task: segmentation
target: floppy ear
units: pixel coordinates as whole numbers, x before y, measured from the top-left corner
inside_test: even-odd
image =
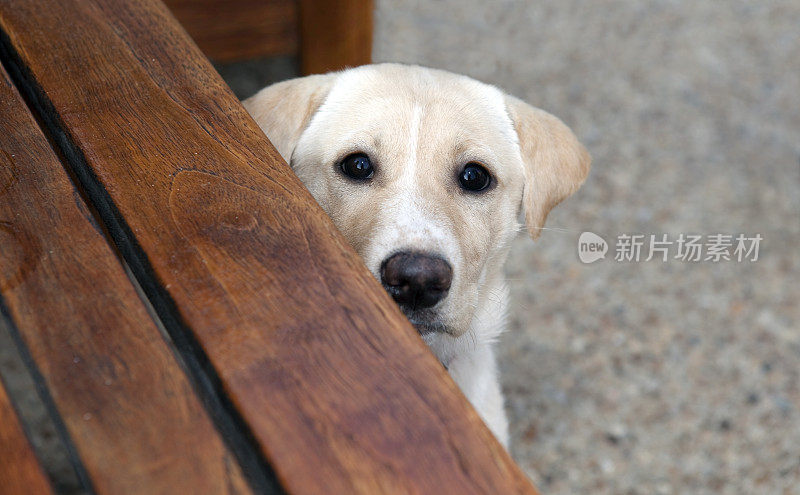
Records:
[[[291,156],[300,137],[313,116],[328,95],[337,74],[314,75],[281,82],[269,86],[242,102],[243,105],[286,161],[290,164]]]
[[[506,104],[518,136],[524,167],[525,182],[523,194],[523,202],[527,227],[532,238],[536,239],[539,235],[550,210],[578,189],[587,176],[590,168],[591,157],[572,132],[562,121],[547,112],[531,106],[513,96],[506,96]]]

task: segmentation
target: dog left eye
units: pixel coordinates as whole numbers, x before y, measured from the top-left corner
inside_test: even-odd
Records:
[[[475,192],[479,192],[488,188],[491,183],[491,176],[487,170],[482,166],[476,163],[467,163],[459,175],[459,182],[462,188],[468,191]]]
[[[350,154],[341,162],[340,167],[343,173],[349,177],[355,180],[361,181],[369,179],[374,175],[374,169],[370,161],[369,157],[362,153]]]

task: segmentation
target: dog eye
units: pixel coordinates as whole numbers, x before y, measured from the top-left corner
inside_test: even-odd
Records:
[[[467,163],[459,175],[459,183],[464,190],[475,192],[479,192],[485,190],[491,183],[491,176],[487,170],[482,166],[476,163]]]
[[[344,174],[353,179],[361,181],[369,179],[374,175],[374,169],[368,157],[362,153],[355,153],[347,156],[341,163],[340,168]]]

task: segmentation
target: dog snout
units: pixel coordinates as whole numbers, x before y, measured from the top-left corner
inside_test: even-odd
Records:
[[[452,269],[448,262],[439,257],[418,253],[401,252],[393,255],[385,260],[381,267],[381,278],[384,286],[397,303],[408,306],[414,309],[432,307],[447,295],[452,281]]]

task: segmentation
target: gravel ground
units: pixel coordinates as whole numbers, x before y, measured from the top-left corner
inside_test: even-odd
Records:
[[[800,254],[800,6],[799,2],[699,1],[425,2],[378,0],[374,60],[414,63],[460,72],[498,86],[564,119],[595,157],[591,175],[581,191],[552,213],[548,226],[563,229],[544,233],[538,242],[519,237],[508,264],[513,300],[510,327],[500,345],[501,365],[512,429],[512,453],[544,493],[800,493],[800,310]],[[622,233],[667,234],[674,240],[681,233],[763,235],[757,262],[614,261],[614,246],[605,259],[586,266],[577,257],[577,237],[583,230],[598,233],[612,244]]]

